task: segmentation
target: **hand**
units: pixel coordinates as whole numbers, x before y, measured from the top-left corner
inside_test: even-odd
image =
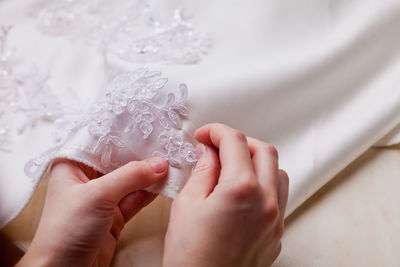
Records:
[[[288,195],[288,175],[283,171],[278,169],[278,155],[276,149],[272,146],[252,138],[248,138],[240,132],[220,124],[210,124],[202,127],[195,132],[195,136],[198,141],[207,145],[205,151],[197,153],[202,154],[188,182],[172,204],[170,220],[165,243],[164,266],[231,266],[267,266],[272,264],[279,254],[281,247],[280,240],[283,234],[285,209]]]
[[[168,168],[166,161],[160,158],[153,158],[148,160],[137,162],[131,162],[112,172],[102,177],[92,169],[80,164],[65,160],[56,161],[51,170],[46,199],[42,217],[37,231],[28,251],[16,266],[109,266],[111,262],[119,235],[125,224],[139,211],[153,200],[157,196],[148,192],[141,190],[159,181],[166,176]]]

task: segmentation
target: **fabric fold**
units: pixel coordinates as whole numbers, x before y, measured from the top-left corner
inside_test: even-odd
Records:
[[[160,91],[167,84],[167,79],[162,77],[160,72],[153,72],[142,68],[132,72],[118,75],[106,87],[103,95],[90,107],[89,111],[78,120],[72,122],[65,131],[64,137],[51,149],[27,163],[25,167],[25,173],[35,180],[39,180],[53,160],[59,158],[66,158],[86,164],[102,174],[106,174],[131,161],[140,160],[155,156],[159,156],[168,160],[170,167],[175,169],[166,180],[147,188],[148,191],[161,194],[173,198],[183,186],[188,178],[191,170],[197,160],[192,137],[182,131],[182,122],[181,118],[189,115],[189,111],[184,102],[188,95],[186,84],[179,85],[180,96],[168,92],[166,104],[158,104],[155,99],[160,96]]]

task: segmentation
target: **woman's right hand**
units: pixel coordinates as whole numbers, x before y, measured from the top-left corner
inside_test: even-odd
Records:
[[[198,141],[206,145],[198,149],[200,157],[190,179],[172,204],[170,221],[166,237],[163,266],[230,266],[270,266],[279,254],[281,247],[281,239],[284,227],[284,216],[288,193],[288,177],[286,173],[278,168],[278,153],[274,147],[255,139],[246,137],[243,133],[221,124],[209,124],[202,127],[195,132],[195,136]]]

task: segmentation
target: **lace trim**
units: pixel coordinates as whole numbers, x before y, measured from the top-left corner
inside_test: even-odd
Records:
[[[126,159],[126,155],[135,155],[135,142],[144,145],[149,138],[157,140],[159,149],[155,148],[152,154],[163,157],[169,161],[170,167],[181,168],[188,166],[192,168],[197,161],[194,145],[186,140],[182,135],[182,117],[188,116],[189,112],[184,102],[187,97],[187,86],[183,84],[179,85],[180,93],[179,99],[172,93],[168,93],[167,102],[163,105],[157,105],[154,100],[167,82],[166,78],[161,77],[161,73],[142,69],[136,71],[119,75],[107,86],[104,96],[100,98],[80,120],[75,121],[65,134],[65,138],[59,141],[55,147],[29,162],[25,167],[25,171],[28,176],[33,178],[41,176],[45,171],[50,161],[55,158],[64,157],[77,159],[103,173],[107,173],[123,164]],[[91,137],[91,141],[84,145],[70,141],[79,133],[86,133]],[[177,192],[178,185],[169,180],[164,185]],[[139,135],[143,141],[137,140]]]
[[[185,64],[191,64],[199,62],[203,56],[207,54],[212,45],[211,39],[197,35],[191,22],[191,17],[182,9],[175,9],[170,23],[163,22],[160,15],[155,13],[146,0],[62,0],[48,1],[44,0],[33,8],[32,14],[37,18],[38,26],[44,33],[57,36],[62,35],[68,36],[74,40],[84,39],[89,43],[99,44],[104,53],[110,53],[124,60],[136,63],[141,62],[169,62]]]
[[[10,130],[9,126],[5,123],[6,119],[4,119],[8,111],[8,107],[10,102],[10,98],[14,98],[13,93],[15,85],[13,79],[10,78],[12,71],[10,60],[12,55],[12,51],[7,49],[7,40],[10,29],[11,31],[11,26],[1,26],[0,29],[0,150],[7,150],[9,142]]]
[[[0,29],[0,150],[5,151],[9,151],[9,145],[12,140],[10,137],[14,135],[14,130],[18,133],[22,133],[28,128],[34,127],[39,122],[50,122],[55,123],[66,119],[66,114],[58,97],[54,94],[53,90],[48,84],[49,74],[42,75],[36,66],[32,66],[28,71],[15,73],[14,58],[14,53],[7,45],[8,36],[12,28],[11,26],[1,26]],[[10,117],[16,113],[23,113],[25,116],[25,120],[21,125],[15,126],[10,124]]]
[[[53,89],[48,84],[49,74],[44,75],[40,74],[37,67],[33,66],[28,73],[19,74],[15,76],[19,84],[20,94],[24,96],[17,105],[17,109],[25,114],[26,119],[22,125],[18,127],[18,132],[23,132],[28,127],[34,127],[38,121],[49,121],[54,122],[64,116],[63,107],[58,97],[53,93]]]

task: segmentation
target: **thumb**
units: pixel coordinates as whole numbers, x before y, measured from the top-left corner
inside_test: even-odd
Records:
[[[215,148],[201,144],[197,146],[197,152],[199,159],[193,171],[191,176],[185,185],[182,191],[183,195],[184,194],[194,195],[206,198],[214,189],[218,182],[219,175],[220,169],[220,164],[218,154],[215,149]]]
[[[114,202],[117,203],[128,194],[135,191],[143,189],[159,181],[167,175],[168,167],[167,161],[159,157],[155,157],[142,161],[133,161],[99,178],[90,181],[96,189],[101,196]]]

